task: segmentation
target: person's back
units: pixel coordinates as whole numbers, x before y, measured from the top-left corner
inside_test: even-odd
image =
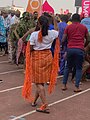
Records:
[[[48,106],[46,98],[44,84],[45,84],[50,81],[51,85],[49,89],[50,93],[51,93],[53,89],[53,85],[55,85],[56,76],[57,76],[58,67],[58,62],[59,58],[57,57],[55,57],[53,60],[52,55],[50,49],[53,41],[54,39],[58,38],[58,35],[57,26],[55,26],[55,30],[48,30],[49,24],[48,18],[44,16],[40,16],[38,20],[40,27],[40,31],[33,32],[30,37],[30,42],[28,42],[26,52],[26,74],[25,76],[30,76],[31,83],[29,83],[27,78],[30,78],[28,77],[25,79],[25,83],[23,89],[23,97],[30,100],[30,97],[32,100],[31,94],[26,95],[29,93],[33,92],[31,90],[30,84],[31,86],[32,82],[36,85],[36,90],[35,97],[31,105],[34,107],[36,106],[37,99],[40,97],[42,101],[42,103],[41,107],[36,109],[37,112],[41,112],[50,113],[47,110],[47,106]],[[57,39],[56,42],[56,46],[57,50],[55,50],[55,56],[60,56],[59,55],[59,40]],[[29,88],[29,92],[25,90],[27,86]],[[27,67],[29,64],[31,68]],[[54,63],[56,63],[57,64],[55,67]],[[54,74],[52,74],[52,71],[54,71]],[[30,72],[31,70],[32,72]],[[31,75],[29,74],[31,73]]]
[[[65,22],[61,22],[58,24],[59,30],[59,36],[60,40],[62,40],[62,36],[63,36],[65,28],[67,27],[67,23]]]
[[[67,15],[63,15],[62,19],[61,20],[63,21],[58,23],[59,33],[59,38],[61,42],[64,32],[65,28],[67,27],[68,17]]]
[[[67,64],[65,68],[63,80],[63,86],[62,90],[66,90],[67,88],[66,84],[67,84],[68,77],[69,73],[72,69],[74,66],[76,70],[76,75],[75,88],[74,92],[81,92],[81,88],[80,90],[79,86],[82,76],[82,67],[84,59],[84,38],[86,38],[86,42],[87,44],[88,36],[88,31],[86,27],[81,24],[80,23],[80,15],[78,14],[74,14],[72,17],[72,24],[66,28],[62,39],[62,44],[64,44],[66,38],[68,38],[68,43],[67,58]]]
[[[66,28],[65,33],[69,34],[68,35],[68,48],[77,48],[84,49],[84,39],[87,33],[88,32],[86,27],[78,22],[74,22]]]
[[[81,24],[85,25],[87,28],[89,33],[89,37],[88,41],[90,42],[90,17],[89,17],[82,19]]]
[[[90,17],[87,18],[84,18],[81,22],[81,24],[85,25],[90,33]]]
[[[58,26],[59,30],[59,38],[60,42],[62,42],[62,38],[66,27],[67,27],[68,17],[67,15],[63,15],[62,20],[61,18],[62,22],[59,22]],[[67,39],[64,45],[62,50],[61,48],[61,55],[60,53],[61,57],[60,62],[60,66],[59,75],[63,75],[65,66],[65,60],[64,55],[67,50]]]
[[[38,42],[38,35],[40,31],[36,31],[32,33],[30,38],[30,42],[33,46],[33,49],[36,50],[41,50],[50,49],[53,41],[54,41],[55,37],[56,39],[58,35],[58,32],[54,30],[48,30],[48,35],[44,36],[42,40],[42,43]]]

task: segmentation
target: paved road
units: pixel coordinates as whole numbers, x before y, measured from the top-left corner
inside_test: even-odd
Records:
[[[74,88],[74,83],[73,85],[71,81],[68,82],[68,90],[64,92],[61,90],[62,82],[61,83],[62,78],[61,77],[57,79],[57,84],[53,93],[54,94],[48,95],[48,93],[47,92],[47,97],[49,105],[50,110],[50,114],[37,113],[35,110],[35,108],[32,108],[30,103],[26,101],[22,98],[21,94],[23,83],[24,78],[23,67],[21,66],[18,67],[9,63],[8,62],[7,56],[3,56],[5,57],[0,57],[0,79],[4,81],[0,85],[0,120],[11,120],[12,117],[12,120],[48,120],[46,119],[53,120],[90,120],[90,82],[84,82],[81,87],[83,88],[83,91],[80,93],[76,94],[73,92]],[[40,106],[40,100],[38,100],[38,106],[36,107]],[[35,88],[35,87],[33,84],[33,93]],[[47,89],[48,85],[47,87],[46,85],[46,91]],[[13,117],[14,115],[15,117],[15,118]]]

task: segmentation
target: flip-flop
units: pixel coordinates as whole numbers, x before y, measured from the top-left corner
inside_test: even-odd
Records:
[[[73,91],[77,93],[82,91],[82,89],[76,89]]]
[[[43,104],[41,107],[36,109],[37,112],[40,112],[49,114],[51,112],[47,111],[50,109],[47,109],[48,104],[47,106],[47,104]]]
[[[33,107],[36,107],[38,105],[35,103],[31,103],[32,108]]]
[[[3,83],[3,80],[0,80],[0,83]]]
[[[63,92],[64,91],[67,90],[67,87],[62,87]]]
[[[37,108],[36,111],[38,112],[45,113],[49,114],[51,112],[47,110],[49,110],[50,109],[45,109],[43,110],[39,108]]]

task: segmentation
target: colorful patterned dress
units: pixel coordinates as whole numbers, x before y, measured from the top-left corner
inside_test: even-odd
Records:
[[[0,16],[0,35],[1,33],[0,38],[0,43],[5,43],[6,41],[6,29],[4,25],[4,20],[2,16]]]

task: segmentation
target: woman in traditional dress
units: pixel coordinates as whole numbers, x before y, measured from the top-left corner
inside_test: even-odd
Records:
[[[59,50],[60,46],[59,44],[59,40],[57,39],[56,46],[56,48],[54,58],[52,58],[52,54],[50,50],[52,44],[54,40],[55,39],[59,37],[58,36],[58,31],[56,31],[57,27],[56,25],[55,30],[47,30],[49,29],[49,25],[48,18],[44,16],[41,16],[38,20],[40,26],[40,30],[38,31],[33,32],[30,37],[30,41],[28,45],[27,43],[26,58],[26,72],[24,85],[23,90],[23,96],[28,99],[31,99],[30,90],[31,92],[30,87],[31,87],[30,85],[32,82],[35,83],[36,87],[36,92],[35,97],[32,103],[32,106],[36,106],[36,102],[39,96],[41,98],[42,102],[42,103],[41,107],[36,109],[36,111],[41,112],[47,112],[46,109],[46,108],[48,105],[46,98],[45,90],[44,85],[46,83],[50,81],[49,90],[49,92],[52,92],[53,86],[55,83],[56,78],[58,69],[59,55]],[[30,51],[31,53],[29,54],[29,48],[30,46]],[[28,73],[31,72],[31,74]],[[28,59],[29,58],[31,59]],[[32,67],[29,67],[30,66]]]

